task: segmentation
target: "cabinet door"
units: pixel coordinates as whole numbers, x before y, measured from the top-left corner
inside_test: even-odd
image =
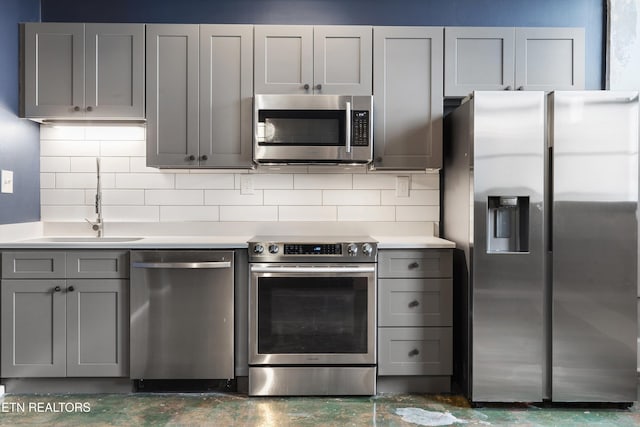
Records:
[[[68,280],[66,290],[67,320],[67,376],[74,377],[127,377],[129,370],[129,338],[128,334],[129,312],[129,280],[103,279],[79,280]]]
[[[313,85],[313,26],[255,26],[254,30],[255,44],[255,94],[299,94],[312,93]]]
[[[144,24],[86,24],[85,30],[86,56],[85,83],[85,112],[86,118],[135,118],[144,119]]]
[[[364,26],[315,26],[314,31],[314,94],[327,94],[372,95],[372,27]]]
[[[147,165],[159,167],[192,167],[198,165],[198,80],[199,30],[198,25],[166,24],[152,24],[147,26],[146,53],[147,153]]]
[[[24,116],[30,118],[39,118],[43,117],[54,118],[72,118],[76,116],[81,119],[84,115],[84,24],[54,23],[26,23],[24,27]]]
[[[448,327],[438,328],[391,328],[383,327],[378,329],[378,375],[452,375],[452,328]]]
[[[442,164],[442,121],[443,107],[442,84],[442,57],[443,31],[442,27],[374,27],[374,169],[413,169],[440,168]]]
[[[64,377],[66,373],[66,343],[64,280],[2,280],[1,287],[1,357],[1,377]]]
[[[520,90],[543,90],[547,91],[560,90],[579,90],[584,89],[585,70],[585,41],[583,28],[515,28],[515,87]]]
[[[200,167],[252,167],[252,157],[253,53],[253,27],[249,25],[200,25]]]
[[[394,327],[403,326],[452,326],[452,279],[378,279],[378,325]]]
[[[514,89],[514,66],[515,62],[514,37],[514,27],[448,27],[445,30],[445,83],[444,96],[466,96],[475,90],[503,90]]]

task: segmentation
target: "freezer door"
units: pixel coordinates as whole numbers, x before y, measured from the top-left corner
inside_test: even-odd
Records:
[[[638,245],[637,238],[638,164],[638,96],[636,92],[556,92],[550,95],[550,119],[551,123],[553,201],[552,240],[553,271],[552,276],[552,400],[561,402],[631,402],[636,400],[637,278]]]
[[[473,199],[474,255],[471,294],[472,338],[471,399],[479,402],[542,401],[544,392],[544,255],[543,210],[545,147],[545,97],[543,92],[501,92],[474,92],[473,126],[474,186]]]

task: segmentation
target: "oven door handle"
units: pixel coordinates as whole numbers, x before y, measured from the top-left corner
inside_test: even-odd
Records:
[[[132,267],[137,268],[171,269],[210,269],[231,268],[231,261],[224,261],[220,262],[216,261],[217,262],[136,262],[132,263]]]
[[[345,147],[346,153],[351,153],[351,102],[347,100],[345,109],[346,117],[346,121],[345,128],[346,126],[345,141]]]
[[[353,266],[341,267],[337,266],[323,267],[318,266],[308,267],[294,267],[296,266],[288,267],[264,266],[251,266],[251,272],[256,273],[335,273],[339,274],[346,273],[374,273],[376,269],[374,264],[370,266]]]

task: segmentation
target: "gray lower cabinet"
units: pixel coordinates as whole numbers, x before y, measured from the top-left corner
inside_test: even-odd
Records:
[[[146,87],[147,117],[147,165],[152,167],[181,168],[252,168],[253,26],[246,25],[148,24],[147,29]]]
[[[585,63],[585,37],[583,28],[469,27],[446,27],[445,34],[444,96],[466,96],[475,90],[578,90],[584,88]]]
[[[255,94],[328,94],[351,95],[372,95],[372,26],[329,26],[257,25],[255,29]]]
[[[128,330],[129,280],[128,253],[121,251],[88,251],[68,252],[58,251],[38,252],[25,251],[21,252],[3,252],[2,257],[2,280],[0,284],[1,312],[0,334],[2,346],[0,356],[0,376],[9,378],[20,377],[128,377]],[[55,260],[54,266],[65,265],[66,271],[63,278],[46,278],[42,272],[43,260]],[[15,270],[7,269],[11,265],[22,265],[20,270],[21,278],[15,278]],[[29,264],[34,271],[34,279],[23,278],[28,274]],[[53,267],[49,276],[60,276]]]
[[[91,120],[98,119],[130,119],[141,120],[145,119],[144,86],[144,24],[70,23],[27,23],[22,25],[22,34],[23,75],[21,115],[28,118],[45,119]]]
[[[373,50],[374,142],[374,158],[372,169],[412,170],[436,169],[442,167],[443,71],[443,27],[373,27]]]
[[[449,391],[453,360],[452,348],[453,344],[452,317],[453,298],[452,267],[452,251],[448,249],[424,249],[402,250],[379,250],[378,271],[378,365],[379,385],[393,386],[389,391]],[[415,381],[413,377],[421,377],[420,381]]]

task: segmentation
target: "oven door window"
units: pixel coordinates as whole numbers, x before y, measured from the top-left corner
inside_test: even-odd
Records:
[[[300,354],[367,353],[367,277],[260,277],[258,289],[258,354]]]
[[[258,145],[317,146],[345,146],[345,111],[339,110],[260,110],[257,133]]]

